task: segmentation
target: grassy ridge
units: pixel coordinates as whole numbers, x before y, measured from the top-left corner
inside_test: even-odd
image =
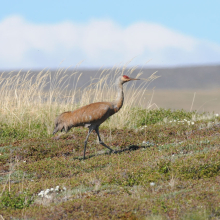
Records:
[[[0,149],[1,155],[1,210],[5,220],[11,216],[15,218],[53,219],[68,218],[85,219],[89,218],[102,219],[116,218],[127,219],[140,219],[144,218],[155,219],[192,219],[192,216],[202,219],[215,218],[219,215],[219,182],[220,158],[219,141],[220,127],[218,123],[219,117],[214,116],[197,115],[198,120],[191,124],[186,118],[191,116],[195,119],[195,114],[182,111],[176,111],[172,113],[168,110],[149,111],[146,117],[152,114],[153,123],[131,129],[110,129],[104,126],[101,131],[104,141],[115,149],[122,153],[109,155],[107,151],[97,144],[95,133],[89,140],[87,155],[88,160],[82,161],[83,142],[87,131],[78,128],[74,130],[74,140],[72,137],[72,133],[65,135],[59,140],[54,140],[47,136],[39,138],[25,138],[10,144],[2,144]],[[66,188],[57,192],[51,191],[42,197],[37,194],[44,190],[57,187]],[[139,113],[143,116],[143,112],[139,109]]]
[[[220,215],[220,162],[220,127],[218,115],[204,113],[200,114],[178,110],[174,111],[162,109],[150,110],[141,104],[137,105],[136,99],[143,97],[143,90],[127,90],[130,99],[125,100],[125,104],[119,113],[107,121],[101,126],[100,133],[104,142],[119,153],[109,155],[107,150],[97,143],[97,137],[95,133],[90,136],[86,154],[87,160],[82,160],[83,144],[88,130],[81,128],[75,128],[69,133],[64,135],[58,140],[52,139],[53,121],[57,114],[68,109],[72,109],[99,98],[93,95],[99,92],[108,99],[112,88],[96,86],[96,90],[87,88],[84,92],[84,98],[73,107],[69,102],[67,93],[61,103],[55,97],[58,92],[54,89],[47,92],[41,90],[37,97],[35,89],[31,92],[35,94],[27,99],[19,84],[16,88],[19,92],[16,99],[15,90],[11,91],[9,86],[4,87],[5,97],[1,96],[0,150],[0,218],[7,219],[218,219]],[[94,92],[89,97],[89,90]],[[148,107],[153,106],[149,100]],[[105,94],[107,88],[111,89]],[[99,83],[104,83],[103,78]],[[27,86],[27,80],[23,85]],[[72,90],[71,95],[75,94]]]

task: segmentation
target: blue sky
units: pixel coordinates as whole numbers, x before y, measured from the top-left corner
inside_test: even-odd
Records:
[[[95,0],[91,1],[85,0],[77,1],[57,0],[49,1],[45,0],[31,1],[17,0],[11,1],[1,1],[0,16],[0,31],[2,36],[0,36],[0,69],[21,68],[45,68],[43,67],[56,68],[63,61],[62,65],[67,66],[73,66],[83,60],[82,67],[90,67],[111,66],[115,64],[124,63],[135,57],[131,63],[143,65],[146,61],[151,60],[147,65],[150,66],[172,66],[218,64],[220,63],[220,1],[199,1],[195,0],[175,1],[171,0],[161,1],[132,0],[105,1]]]

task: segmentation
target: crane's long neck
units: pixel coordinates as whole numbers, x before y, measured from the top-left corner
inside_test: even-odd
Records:
[[[114,108],[115,112],[118,112],[122,106],[123,104],[124,99],[123,86],[121,83],[118,83],[117,88],[117,93],[116,100],[112,103],[114,103]]]

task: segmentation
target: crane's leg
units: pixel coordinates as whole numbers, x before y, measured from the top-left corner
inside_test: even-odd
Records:
[[[100,144],[104,146],[110,150],[110,152],[114,151],[102,141],[99,134],[99,127],[96,127],[95,130],[97,134],[99,141]]]
[[[84,152],[83,159],[85,159],[85,157],[86,147],[89,136],[91,133],[93,129],[93,128],[90,127],[85,141],[84,144]]]

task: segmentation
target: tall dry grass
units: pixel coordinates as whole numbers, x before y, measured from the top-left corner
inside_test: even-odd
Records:
[[[52,133],[56,116],[65,111],[73,110],[79,107],[93,102],[102,101],[113,101],[116,95],[114,83],[116,78],[120,75],[124,74],[131,75],[136,68],[132,68],[128,69],[124,67],[114,67],[110,69],[101,70],[93,79],[88,79],[89,85],[82,88],[78,88],[78,83],[83,73],[73,70],[71,74],[67,73],[67,69],[60,69],[55,72],[51,72],[50,70],[43,70],[37,73],[34,73],[30,71],[24,72],[18,72],[2,73],[0,76],[0,122],[1,126],[8,126],[15,129],[25,130],[28,136],[39,136],[41,131],[47,135]],[[135,107],[148,108],[152,105],[151,101],[145,99],[145,94],[149,84],[158,77],[154,73],[147,79],[143,79],[137,88],[133,82],[127,83],[124,87],[125,99],[123,108],[115,115],[104,124],[111,128],[133,127],[135,123],[135,120],[131,121],[131,114],[135,114],[131,110]],[[141,71],[136,75],[132,74],[132,77],[141,78],[142,73]]]

